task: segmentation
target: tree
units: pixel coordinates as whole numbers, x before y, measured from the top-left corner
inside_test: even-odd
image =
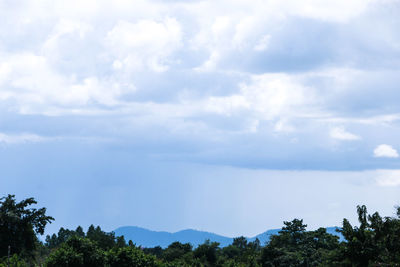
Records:
[[[127,245],[124,237],[123,235],[121,236],[117,236],[116,238],[115,245],[120,248],[128,246]]]
[[[97,244],[101,249],[106,250],[110,249],[115,245],[116,241],[115,233],[113,232],[108,233],[103,231],[102,230],[100,226],[94,227],[94,225],[90,225],[86,234],[86,237],[91,240],[97,243]],[[121,241],[125,242],[125,240],[119,239],[119,244],[123,243]]]
[[[11,253],[19,253],[23,252],[31,256],[38,242],[36,234],[43,235],[46,225],[55,219],[46,215],[46,208],[37,209],[28,207],[38,203],[32,198],[28,198],[19,202],[16,201],[15,196],[10,194],[6,197],[0,198],[0,257],[4,256],[8,254],[8,248],[10,245]]]
[[[156,258],[161,258],[163,253],[163,250],[161,246],[155,246],[157,247],[149,248],[143,248],[143,252],[146,254],[148,254],[158,257]],[[129,242],[128,246],[133,247],[134,247],[133,243],[130,239]]]
[[[322,228],[315,231],[306,232],[306,226],[303,222],[303,220],[295,219],[290,222],[284,222],[284,226],[278,235],[272,236],[270,241],[262,250],[260,261],[261,266],[338,266],[333,264],[339,246],[338,237],[332,235],[326,232],[326,229]]]
[[[232,244],[228,246],[221,249],[221,253],[225,258],[225,263],[229,266],[233,265],[234,266],[257,266],[257,259],[259,255],[260,246],[260,242],[257,238],[254,242],[248,242],[247,238],[242,236],[240,237],[234,238]]]
[[[361,226],[353,228],[347,219],[343,219],[343,226],[341,230],[340,230],[344,237],[347,241],[344,252],[345,257],[350,260],[353,266],[368,266],[370,262],[374,262],[374,261],[379,253],[379,249],[376,242],[376,232],[372,229],[370,224],[368,220],[368,215],[366,207],[363,204],[362,206],[357,206],[358,219]]]
[[[295,220],[289,222],[285,221],[284,224],[285,225],[279,233],[283,235],[284,235],[288,236],[290,244],[293,246],[297,246],[302,239],[302,238],[307,226],[308,225],[304,224],[302,219],[293,219]]]
[[[182,258],[185,254],[192,252],[192,245],[188,243],[184,244],[183,244],[179,242],[173,242],[164,250],[162,254],[162,258],[167,261],[173,261],[176,259]]]
[[[78,226],[75,231],[76,235],[80,237],[85,237],[85,234],[82,227],[80,226]]]
[[[45,241],[45,245],[50,249],[58,247],[62,244],[64,243],[70,238],[76,234],[74,231],[61,227],[58,232],[56,236],[56,234],[52,234],[51,236],[47,235]]]
[[[194,257],[201,260],[207,266],[215,266],[216,263],[218,258],[218,253],[220,249],[219,247],[219,243],[217,242],[210,242],[210,240],[206,240],[203,244],[199,245],[194,251]]]
[[[106,258],[104,252],[98,247],[96,243],[86,238],[82,238],[75,235],[70,238],[51,254],[47,257],[46,267],[66,267],[70,266],[79,267],[100,267],[105,265]]]
[[[125,247],[121,248],[115,248],[111,250],[107,253],[107,262],[108,266],[113,267],[129,267],[133,266],[138,267],[154,267],[162,265],[157,261],[155,256],[151,255],[147,255],[140,249],[136,247]]]
[[[57,234],[47,235],[45,241],[46,248],[47,247],[51,249],[56,248],[63,244],[64,243],[69,239],[74,236],[83,237],[85,237],[85,234],[81,226],[78,226],[75,231],[73,230],[66,229],[62,227],[59,230]]]
[[[246,238],[242,236],[240,237],[234,238],[233,241],[232,246],[236,247],[241,250],[243,250],[247,248],[248,244],[248,242]]]
[[[11,267],[9,266],[16,267],[26,267],[30,266],[27,262],[16,254],[13,254],[9,259],[5,257],[4,256],[3,260],[0,260],[0,267]]]
[[[360,224],[361,225],[353,227],[347,219],[343,219],[343,226],[340,231],[346,240],[347,241],[343,247],[342,251],[344,260],[351,263],[354,266],[366,266],[370,265],[379,266],[397,266],[400,261],[400,208],[397,208],[397,218],[389,217],[382,218],[376,211],[373,215],[368,215],[366,207],[364,206],[357,206],[358,219]]]

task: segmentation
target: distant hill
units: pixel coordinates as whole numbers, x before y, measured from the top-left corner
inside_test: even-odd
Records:
[[[160,246],[164,248],[176,241],[183,243],[191,243],[195,247],[203,243],[208,239],[214,242],[219,242],[222,248],[231,244],[234,239],[208,232],[189,229],[173,233],[162,231],[152,231],[147,229],[134,226],[125,226],[116,229],[115,232],[116,236],[124,235],[126,241],[131,240],[137,245],[144,247],[151,247]],[[250,241],[254,241],[257,237],[263,245],[270,240],[271,235],[277,234],[282,229],[271,229],[254,237],[246,238]],[[340,240],[344,240],[341,234],[336,232],[337,227],[326,227],[328,233],[339,236]]]

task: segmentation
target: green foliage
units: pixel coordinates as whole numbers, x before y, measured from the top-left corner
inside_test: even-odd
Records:
[[[0,267],[6,267],[10,266],[15,267],[27,267],[29,266],[27,262],[23,259],[18,256],[17,254],[13,254],[10,258],[11,259],[7,259],[7,257],[3,257],[1,261],[0,262]]]
[[[152,267],[161,266],[161,263],[157,261],[156,257],[151,255],[147,255],[142,251],[138,248],[134,247],[125,247],[121,248],[115,248],[107,252],[107,266],[112,267],[133,267],[131,266],[140,267]]]
[[[346,240],[346,245],[342,247],[343,256],[354,266],[382,265],[393,266],[399,266],[400,260],[400,208],[397,208],[397,218],[388,217],[382,218],[376,211],[373,215],[368,215],[366,206],[357,206],[358,219],[360,224],[359,227],[351,225],[347,219],[343,219],[343,227],[341,232]]]
[[[98,244],[99,243],[88,238],[84,238],[74,235],[50,254],[47,259],[46,264],[47,267],[82,267],[102,267],[100,266],[109,267],[115,267],[134,266],[138,267],[147,266],[151,267],[156,266],[161,266],[154,256],[147,255],[137,247],[132,247],[128,246],[120,247],[115,243],[114,247],[107,251],[103,250]]]
[[[99,247],[103,249],[103,250],[107,250],[113,248],[116,243],[116,238],[114,233],[113,232],[107,233],[101,230],[100,226],[94,227],[92,224],[88,229],[86,236],[89,239],[97,243]]]
[[[175,242],[171,244],[162,252],[162,259],[163,259],[168,262],[173,261],[177,259],[184,258],[187,256],[192,257],[191,253],[192,251],[192,245],[188,243],[184,244],[183,244],[179,242]],[[186,255],[189,254],[190,252],[190,255]]]
[[[194,250],[193,254],[194,258],[199,259],[201,263],[205,266],[215,266],[217,262],[218,258],[218,253],[220,249],[219,247],[219,243],[217,242],[210,242],[210,240],[206,240],[205,243],[204,243],[200,245]]]
[[[321,228],[315,231],[306,232],[306,226],[302,220],[295,219],[290,222],[284,222],[284,226],[278,235],[272,236],[270,241],[262,250],[260,261],[261,266],[322,266],[334,261],[335,255],[329,253],[338,249],[339,247],[338,237],[328,234],[324,228]]]
[[[56,236],[56,234],[50,235],[52,236],[47,235],[45,241],[45,245],[50,249],[58,247],[64,243],[69,239],[74,236],[83,237],[85,237],[82,227],[78,226],[78,227],[75,231],[67,229],[65,229],[61,227],[58,232]]]
[[[116,246],[119,247],[126,247],[126,242],[123,236],[116,237],[113,232],[108,233],[101,230],[100,226],[95,227],[92,224],[88,229],[87,233],[85,234],[81,226],[78,226],[76,230],[72,230],[61,228],[58,232],[58,234],[54,234],[50,236],[48,235],[46,236],[45,245],[51,249],[56,248],[63,244],[73,237],[85,237],[94,242],[99,247],[104,250],[108,250]]]
[[[143,248],[143,252],[147,254],[153,255],[157,257],[157,258],[161,258],[163,253],[163,251],[162,247],[158,246],[157,246],[153,248]],[[129,246],[133,246],[133,244],[131,240],[129,240],[128,244]]]
[[[106,258],[104,253],[96,244],[96,243],[87,238],[82,238],[77,236],[73,236],[52,253],[49,256],[46,262],[46,266],[51,267],[63,267],[74,266],[78,267],[82,266],[91,267],[103,266]]]
[[[307,225],[300,219],[284,222],[282,229],[277,235],[273,235],[265,246],[261,246],[259,239],[251,242],[244,237],[234,238],[232,244],[223,248],[219,248],[219,243],[207,241],[193,249],[192,244],[186,243],[174,242],[164,249],[158,246],[153,248],[138,248],[130,239],[127,245],[123,236],[117,237],[113,232],[107,233],[98,226],[91,225],[86,232],[79,226],[74,230],[60,228],[57,234],[47,235],[45,245],[38,241],[36,234],[43,234],[46,224],[54,220],[45,214],[46,208],[36,209],[27,207],[37,202],[32,198],[17,203],[13,194],[0,199],[0,267],[11,266],[23,267],[28,266],[67,267],[112,267],[116,266],[185,267],[193,266],[204,267],[247,267],[272,266],[400,266],[400,206],[396,211],[397,217],[381,217],[378,212],[369,215],[365,206],[357,206],[359,225],[354,227],[347,219],[343,219],[343,225],[340,231],[346,241],[340,242],[337,236],[327,233],[326,228],[320,228],[314,231],[306,231]],[[12,247],[10,260],[6,257],[8,250],[8,245]]]
[[[243,237],[234,238],[233,243],[229,246],[222,248],[221,253],[224,258],[224,262],[223,266],[257,266],[257,260],[259,256],[261,248],[260,242],[257,238],[254,242],[248,242],[246,238],[242,236]]]
[[[46,215],[46,208],[37,209],[28,207],[37,203],[34,198],[30,198],[17,202],[14,195],[9,195],[6,197],[0,198],[0,257],[6,256],[8,253],[8,247],[10,247],[12,253],[18,254],[23,253],[28,256],[32,256],[35,249],[37,248],[38,242],[36,235],[39,234],[43,234],[46,225],[54,220],[52,217]]]
[[[50,267],[61,266],[59,267],[68,266],[84,266],[84,263],[83,254],[77,252],[72,248],[68,246],[63,246],[48,256],[46,263],[46,266]]]

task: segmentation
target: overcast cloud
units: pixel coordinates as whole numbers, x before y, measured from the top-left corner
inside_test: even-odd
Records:
[[[28,178],[14,170],[30,164],[36,153],[45,155],[42,161],[48,161],[53,153],[66,153],[71,157],[81,158],[83,150],[91,151],[89,163],[73,174],[85,180],[94,167],[110,157],[108,151],[122,151],[119,174],[127,180],[132,179],[129,160],[140,158],[149,166],[153,164],[172,164],[198,166],[230,167],[244,170],[279,171],[321,171],[331,178],[330,171],[362,172],[369,171],[376,186],[395,187],[399,186],[396,169],[400,169],[400,163],[397,152],[400,148],[400,89],[400,4],[399,0],[269,1],[224,0],[220,1],[90,1],[0,1],[0,147],[3,159],[14,153],[26,154],[26,160],[11,164],[1,176],[3,185],[10,190],[31,185],[26,179],[41,180],[40,174]],[[68,173],[59,172],[57,180],[70,179]],[[382,178],[381,170],[393,171],[387,179]],[[146,174],[140,179],[153,179],[153,174]],[[6,174],[19,182],[9,183]],[[110,177],[101,175],[100,184]],[[71,153],[70,146],[80,148]],[[60,167],[64,159],[53,164]]]

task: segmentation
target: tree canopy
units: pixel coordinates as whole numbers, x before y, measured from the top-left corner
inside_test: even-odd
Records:
[[[22,253],[30,255],[35,249],[38,243],[37,234],[43,235],[46,225],[55,219],[50,216],[46,215],[46,208],[38,208],[40,209],[29,207],[38,203],[34,198],[28,198],[19,202],[17,202],[14,195],[9,195],[0,199],[0,257],[4,256],[8,254],[8,248],[10,247],[11,253]]]
[[[136,246],[130,239],[127,243],[123,236],[115,236],[115,233],[103,231],[100,226],[90,225],[86,232],[80,225],[74,230],[60,228],[57,234],[47,235],[44,244],[38,240],[37,235],[43,234],[47,224],[55,220],[46,214],[46,208],[35,209],[30,206],[37,204],[34,198],[29,198],[17,203],[14,195],[9,195],[0,199],[0,267],[11,266],[83,267],[117,267],[133,266],[168,267],[183,266],[224,267],[308,266],[399,266],[400,260],[400,208],[396,207],[396,217],[381,217],[379,213],[368,214],[366,206],[357,206],[357,212],[359,225],[353,226],[347,219],[343,219],[343,226],[337,230],[342,234],[344,240],[339,240],[338,236],[327,232],[326,228],[321,228],[311,231],[307,231],[307,226],[301,218],[283,222],[283,228],[276,234],[271,236],[267,244],[261,244],[258,239],[250,242],[247,238],[242,236],[233,239],[232,244],[221,248],[219,243],[208,240],[194,248],[190,243],[173,242],[166,249],[159,246],[152,248],[144,248]],[[8,245],[12,250],[11,257],[7,260]]]

